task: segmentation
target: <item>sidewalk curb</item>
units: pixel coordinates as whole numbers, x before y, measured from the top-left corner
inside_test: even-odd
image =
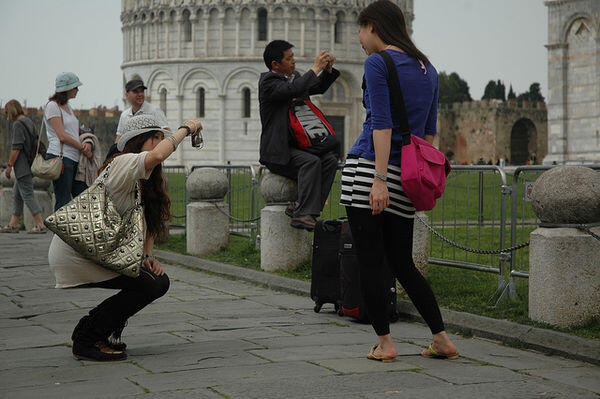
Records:
[[[450,330],[455,331],[468,335],[497,340],[507,345],[534,350],[600,365],[600,341],[586,339],[555,331],[538,328],[498,319],[445,309],[441,309],[445,325]],[[303,296],[310,296],[310,283],[269,273],[221,263],[181,254],[161,250],[154,253],[164,263],[172,265],[178,265],[260,285],[276,290]],[[402,300],[398,302],[398,310],[403,317],[423,323],[424,322],[410,301]]]

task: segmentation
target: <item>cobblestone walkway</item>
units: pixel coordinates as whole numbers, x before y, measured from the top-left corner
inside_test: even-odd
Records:
[[[487,340],[453,336],[462,356],[458,361],[444,361],[421,358],[419,351],[430,339],[428,328],[416,323],[398,322],[392,328],[400,355],[396,362],[383,364],[367,360],[363,357],[376,340],[370,326],[356,324],[325,309],[316,315],[308,298],[276,292],[249,284],[230,280],[179,267],[165,266],[172,282],[169,293],[131,319],[123,335],[130,349],[127,361],[108,364],[77,361],[70,354],[70,334],[78,319],[111,293],[101,289],[57,290],[46,260],[50,235],[20,235],[0,234],[0,398],[236,398],[329,398],[333,399],[370,398],[598,398],[600,391],[600,367],[584,363],[512,348]]]

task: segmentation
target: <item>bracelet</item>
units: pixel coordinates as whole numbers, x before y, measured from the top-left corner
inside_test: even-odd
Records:
[[[144,261],[147,259],[155,259],[154,255],[150,254],[145,254],[143,258],[143,262]]]
[[[178,129],[178,130],[183,128],[187,130],[188,134],[187,132],[186,137],[192,134],[191,128],[189,126],[185,125],[181,125]]]
[[[178,144],[176,138],[173,136],[168,136],[167,138],[171,143],[173,146],[173,152],[176,151]]]
[[[379,179],[383,181],[383,182],[387,182],[387,176],[376,172],[374,173],[374,177]]]

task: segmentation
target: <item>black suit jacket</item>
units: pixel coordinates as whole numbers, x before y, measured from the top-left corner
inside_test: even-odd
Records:
[[[284,165],[288,163],[290,158],[290,124],[288,118],[289,109],[294,98],[308,99],[309,95],[322,94],[327,90],[340,74],[338,70],[333,69],[331,73],[324,71],[317,77],[311,69],[303,75],[294,72],[295,77],[291,84],[286,77],[272,71],[262,73],[259,80],[259,103],[262,128],[260,143],[260,163],[270,163]]]

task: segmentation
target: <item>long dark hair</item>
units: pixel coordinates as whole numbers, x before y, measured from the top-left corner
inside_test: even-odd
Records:
[[[65,105],[68,101],[68,91],[64,91],[62,92],[55,92],[50,98],[49,96],[49,101],[54,101],[58,104],[61,105]]]
[[[147,230],[154,238],[158,242],[163,241],[168,236],[168,228],[167,224],[171,217],[170,210],[170,199],[166,190],[166,184],[162,170],[162,164],[158,164],[153,170],[148,180],[141,180],[141,201],[143,205]],[[99,170],[100,174],[112,160],[121,155],[128,153],[140,153],[143,145],[147,140],[155,135],[157,131],[153,131],[141,134],[129,140],[125,146],[123,151],[115,154],[105,161],[104,165]]]
[[[408,33],[404,15],[401,9],[394,3],[388,0],[377,0],[369,5],[361,11],[356,22],[361,26],[365,26],[370,23],[373,27],[374,31],[384,43],[398,47],[415,60],[420,60],[426,64],[430,63],[429,59],[415,46]]]

